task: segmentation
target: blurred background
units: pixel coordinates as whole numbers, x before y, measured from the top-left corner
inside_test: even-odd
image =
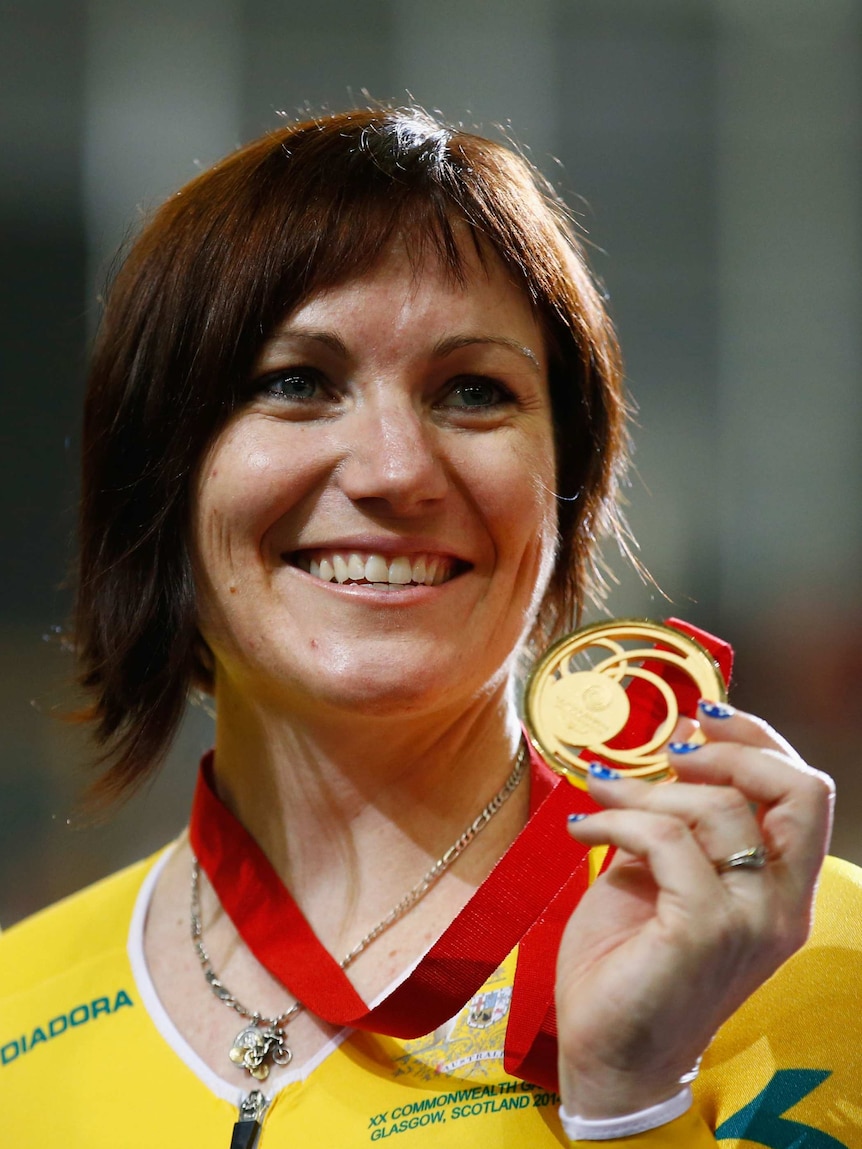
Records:
[[[862,298],[862,5],[856,0],[344,0],[20,0],[0,2],[0,244],[6,293],[0,316],[2,587],[0,595],[0,921],[5,925],[162,844],[184,824],[198,757],[210,740],[210,718],[194,707],[168,765],[155,785],[105,823],[80,810],[89,752],[81,735],[58,717],[75,702],[67,684],[73,668],[61,641],[70,601],[63,582],[73,539],[80,407],[87,345],[98,319],[98,299],[117,246],[168,193],[237,145],[296,115],[378,99],[417,102],[487,133],[510,132],[568,199],[585,233],[620,329],[630,388],[640,410],[630,516],[644,559],[671,603],[616,565],[621,578],[610,607],[623,615],[681,615],[729,639],[738,650],[733,700],[766,715],[812,762],[834,772],[840,785],[835,852],[862,863],[862,594],[862,342],[859,323]]]

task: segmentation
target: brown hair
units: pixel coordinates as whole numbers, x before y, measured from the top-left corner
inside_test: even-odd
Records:
[[[433,250],[456,280],[463,281],[463,261],[456,234],[466,224],[479,252],[493,250],[527,292],[546,329],[551,357],[550,383],[558,458],[559,555],[533,636],[544,643],[579,619],[585,596],[598,590],[596,540],[609,533],[626,537],[615,498],[625,461],[625,407],[615,335],[564,208],[552,189],[524,158],[501,144],[446,127],[418,109],[377,109],[328,116],[281,129],[246,146],[188,184],[162,206],[132,248],[111,287],[93,357],[83,426],[83,478],[75,635],[83,685],[94,699],[88,712],[107,769],[96,789],[105,797],[129,791],[160,763],[176,731],[190,687],[211,681],[205,649],[198,635],[189,539],[193,479],[204,452],[239,403],[260,347],[279,321],[312,293],[369,271],[392,236],[405,236],[414,252]]]

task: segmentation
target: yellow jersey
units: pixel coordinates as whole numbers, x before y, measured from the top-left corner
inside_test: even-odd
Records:
[[[150,895],[165,854],[126,870],[12,928],[0,938],[0,1143],[22,1149],[191,1149],[229,1149],[245,1095],[205,1066],[177,1031],[158,1000],[143,960],[143,927]],[[739,1010],[718,1034],[705,1057],[695,1088],[695,1106],[685,1115],[656,1130],[602,1144],[650,1149],[703,1149],[716,1145],[797,1149],[862,1149],[862,874],[849,864],[828,860],[822,878],[814,933],[809,943]],[[256,1149],[355,1149],[381,1143],[392,1149],[465,1149],[477,1145],[506,1149],[570,1144],[561,1130],[556,1094],[505,1075],[503,1049],[517,953],[513,953],[453,1020],[426,1037],[406,1041],[346,1029],[301,1069],[275,1071],[260,1087],[264,1107]]]

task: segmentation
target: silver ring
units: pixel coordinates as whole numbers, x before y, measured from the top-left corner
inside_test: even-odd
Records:
[[[760,869],[766,866],[768,859],[768,853],[765,846],[761,844],[735,853],[715,864],[716,873],[721,874],[738,868],[749,869]]]

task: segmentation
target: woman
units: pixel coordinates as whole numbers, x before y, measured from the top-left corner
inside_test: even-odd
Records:
[[[719,706],[700,711],[707,744],[693,753],[688,722],[672,754],[680,782],[659,788],[597,768],[587,797],[528,758],[511,698],[518,660],[571,626],[596,584],[596,539],[624,535],[614,498],[625,460],[624,401],[613,332],[561,206],[524,160],[499,145],[442,127],[422,113],[375,109],[288,127],[237,152],[170,199],[137,241],[112,288],[96,350],[86,408],[77,637],[93,723],[105,755],[101,794],[118,796],[140,784],[164,756],[192,687],[213,694],[218,714],[214,755],[204,760],[189,832],[168,851],[13,930],[3,941],[3,1084],[17,1144],[352,1146],[396,1136],[406,1145],[535,1145],[610,1139],[612,1144],[697,1145],[789,1132],[772,1095],[803,1105],[812,1145],[862,1144],[847,1117],[857,1053],[833,1035],[800,1061],[787,1051],[796,1031],[774,1003],[803,992],[813,1001],[826,984],[808,976],[811,947],[755,993],[805,939],[828,829],[832,788],[761,721]],[[853,871],[828,870],[817,946],[836,946],[832,900],[855,897]],[[611,867],[580,896],[601,865],[607,843],[618,849]],[[827,1005],[840,1016],[841,982]],[[550,987],[557,948],[556,1017]],[[53,1103],[36,1105],[48,1080]]]

